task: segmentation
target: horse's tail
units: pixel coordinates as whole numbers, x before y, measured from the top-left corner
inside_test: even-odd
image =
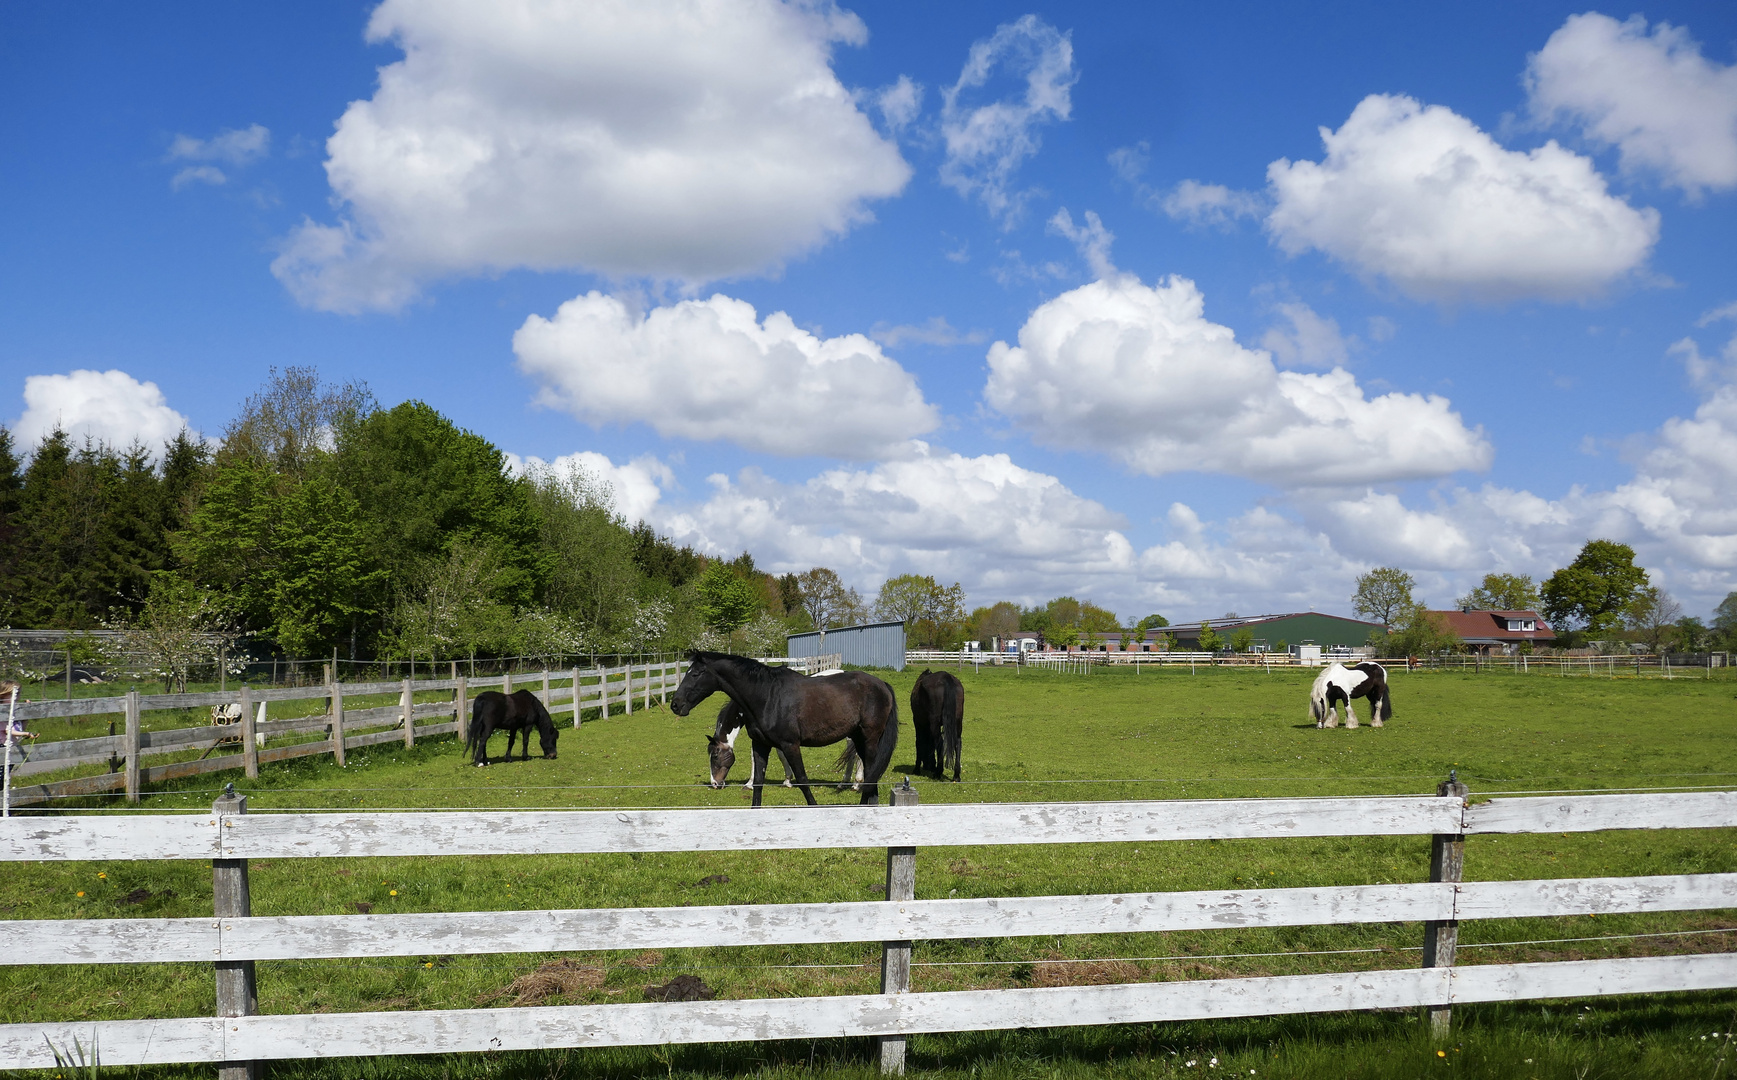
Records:
[[[1384,722],[1392,718],[1393,712],[1391,702],[1391,685],[1383,677],[1379,703],[1376,707],[1378,719]]]
[[[865,763],[863,782],[867,784],[876,784],[890,766],[897,740],[898,730],[898,707],[897,696],[891,692],[891,688],[886,686],[886,698],[888,705],[885,727],[875,749],[873,760]]]
[[[941,771],[952,770],[956,778],[959,774],[962,742],[962,724],[964,708],[962,686],[955,681],[949,680],[943,706],[942,744],[939,765]]]
[[[835,760],[834,767],[842,771],[844,784],[851,783],[852,770],[862,767],[854,742],[850,739],[846,739],[840,752]]]

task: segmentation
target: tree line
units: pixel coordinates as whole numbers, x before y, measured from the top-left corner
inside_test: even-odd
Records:
[[[194,668],[271,653],[287,658],[433,662],[512,655],[543,659],[707,647],[758,655],[783,655],[787,634],[883,619],[904,621],[912,646],[950,647],[964,641],[1038,631],[1062,643],[1121,626],[1106,608],[1065,596],[1029,609],[1005,602],[966,612],[963,586],[912,573],[891,577],[868,599],[827,567],[780,575],[763,572],[748,551],[731,560],[709,557],[621,517],[604,482],[580,470],[526,469],[515,476],[500,449],[418,400],[383,408],[363,383],[324,383],[313,369],[292,367],[272,374],[213,442],[183,432],[156,451],[139,443],[123,448],[54,431],[27,452],[0,426],[0,626],[68,630],[73,660],[116,663],[183,685]]]
[[[0,625],[78,631],[113,630],[126,637],[133,652],[169,649],[163,642],[179,640],[182,668],[199,641],[207,651],[248,638],[245,648],[293,657],[431,661],[509,655],[547,657],[678,650],[698,643],[781,654],[787,630],[808,625],[795,579],[762,573],[747,553],[732,561],[709,558],[617,513],[608,487],[583,471],[529,470],[514,476],[502,451],[421,401],[382,408],[363,384],[327,384],[311,368],[276,370],[212,444],[183,432],[155,453],[143,444],[120,448],[54,431],[27,453],[0,427]],[[74,648],[94,655],[100,645],[74,638]]]
[[[1635,563],[1635,553],[1631,546],[1600,538],[1588,541],[1570,564],[1555,571],[1540,584],[1527,574],[1487,573],[1479,585],[1454,603],[1465,610],[1532,611],[1542,614],[1557,635],[1555,646],[1568,649],[1602,642],[1605,646],[1640,644],[1652,653],[1737,649],[1737,590],[1728,594],[1715,609],[1711,623],[1684,614],[1680,604]],[[1382,623],[1387,629],[1371,634],[1371,643],[1394,654],[1422,655],[1459,650],[1465,645],[1438,614],[1433,613],[1414,597],[1416,582],[1412,575],[1398,567],[1378,567],[1358,577],[1352,605],[1356,613]]]

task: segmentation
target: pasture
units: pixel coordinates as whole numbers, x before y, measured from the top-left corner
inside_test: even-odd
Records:
[[[1316,730],[1307,719],[1308,671],[1099,672],[1086,676],[987,668],[965,673],[964,784],[917,780],[923,802],[1423,793],[1455,767],[1474,792],[1731,786],[1737,771],[1737,682],[1601,680],[1447,673],[1394,674],[1395,717],[1386,729]],[[1459,1008],[1452,1040],[1433,1044],[1413,1014],[1382,1013],[915,1038],[910,1051],[913,1070],[982,1075],[1539,1076],[1711,1076],[1730,1071],[1737,994]],[[883,887],[884,855],[871,850],[253,863],[255,915],[498,909],[504,922],[525,909],[873,899]],[[704,738],[722,701],[714,698],[683,720],[660,708],[562,730],[559,759],[468,767],[451,739],[352,752],[347,769],[320,758],[287,763],[248,785],[253,813],[296,808],[461,808],[747,805],[747,791],[704,789]],[[697,974],[723,998],[871,992],[878,986],[879,946],[854,944],[583,955],[538,973],[553,956],[433,957],[405,960],[260,962],[260,1011],[347,1011],[632,1001],[679,974]],[[1193,842],[1095,848],[918,849],[918,898],[1421,881],[1427,879],[1428,838]],[[1416,966],[1417,924],[1370,925],[918,943],[913,990],[1042,985]],[[786,1075],[816,1069],[874,1075],[865,1040],[271,1065],[270,1075]],[[210,875],[197,863],[14,865],[0,884],[7,919],[209,915]],[[1737,871],[1737,848],[1727,832],[1469,838],[1467,879]],[[0,1010],[6,1020],[208,1015],[214,1005],[208,966],[154,965],[140,967],[0,968]],[[1460,963],[1733,950],[1729,912],[1464,923]],[[901,697],[901,741],[889,779],[911,770],[915,752],[905,701],[917,670],[888,677]],[[210,777],[146,799],[149,811],[210,806]],[[808,754],[810,774],[834,777],[829,749]],[[768,802],[794,805],[800,793],[772,788]],[[855,802],[855,794],[816,791],[822,802]],[[208,1070],[146,1069],[147,1075],[207,1075]]]

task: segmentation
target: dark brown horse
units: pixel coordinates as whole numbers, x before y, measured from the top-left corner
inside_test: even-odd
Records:
[[[897,700],[889,684],[860,671],[810,678],[784,668],[773,668],[746,657],[697,650],[690,653],[691,666],[670,700],[671,711],[682,717],[712,693],[723,692],[745,715],[744,725],[753,744],[753,806],[761,806],[767,760],[774,748],[783,753],[808,804],[817,805],[803,764],[801,748],[831,745],[847,738],[866,766],[861,802],[867,804],[878,801],[878,781],[890,763],[897,736]],[[729,748],[716,733],[710,738],[715,776],[720,747]]]
[[[505,760],[510,760],[514,739],[522,736],[522,760],[528,760],[531,728],[537,729],[544,759],[556,759],[557,734],[553,721],[540,699],[530,690],[520,690],[509,696],[497,691],[486,691],[476,696],[466,746],[474,755],[474,763],[479,766],[488,765],[487,744],[494,731],[505,729],[509,735]]]
[[[925,669],[914,684],[910,701],[916,737],[916,767],[919,772],[930,771],[938,778],[944,778],[946,769],[952,767],[954,782],[960,781],[960,760],[964,698],[964,689],[959,679],[950,673]]]

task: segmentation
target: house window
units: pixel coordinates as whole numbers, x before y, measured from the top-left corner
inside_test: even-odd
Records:
[[[1527,619],[1506,619],[1508,632],[1531,632],[1535,630],[1535,620]]]

